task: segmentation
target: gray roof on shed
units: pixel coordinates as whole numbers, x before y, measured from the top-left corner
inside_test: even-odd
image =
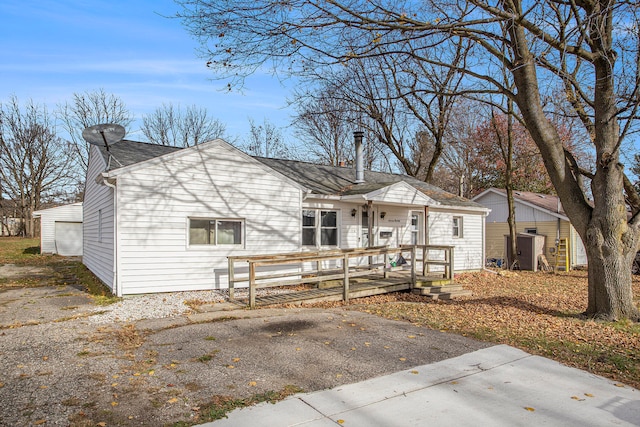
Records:
[[[299,161],[258,157],[253,158],[306,188],[310,189],[313,194],[345,196],[366,194],[399,182],[405,182],[417,189],[427,196],[445,206],[451,206],[483,208],[480,204],[447,192],[439,188],[407,175],[385,173],[370,171],[364,171],[365,183],[355,184],[355,169],[348,167],[337,167]],[[179,147],[165,146],[128,140],[122,140],[109,146],[109,153],[104,146],[98,146],[108,166],[106,170],[112,170],[138,163],[183,149]]]

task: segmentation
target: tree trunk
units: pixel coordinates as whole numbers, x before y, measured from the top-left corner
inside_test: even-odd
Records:
[[[616,59],[608,57],[613,51],[599,52],[601,56],[594,61],[596,86],[594,90],[594,121],[595,127],[594,143],[596,150],[596,172],[592,181],[593,205],[588,203],[571,166],[565,157],[562,142],[556,130],[546,117],[543,111],[534,58],[529,49],[528,41],[523,28],[514,23],[509,29],[512,42],[511,50],[514,57],[512,73],[518,90],[515,99],[530,133],[541,153],[547,170],[570,221],[585,242],[588,259],[588,302],[585,315],[613,321],[624,318],[640,321],[640,312],[634,303],[631,285],[631,267],[637,246],[638,225],[628,223],[623,193],[622,166],[619,162],[619,152],[617,147],[618,129],[614,91],[613,65]]]

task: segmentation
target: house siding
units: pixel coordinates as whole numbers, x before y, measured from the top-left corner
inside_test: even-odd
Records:
[[[482,269],[484,265],[482,248],[483,240],[484,213],[480,212],[476,213],[471,213],[463,211],[449,211],[441,209],[430,208],[428,219],[428,243],[432,245],[450,245],[454,246],[454,271],[469,271]],[[462,217],[463,228],[462,237],[453,237],[453,217]]]
[[[487,193],[476,201],[491,210],[486,220],[487,224],[497,222],[506,222],[508,217],[508,206],[506,202],[506,196],[494,193]],[[538,209],[535,209],[516,200],[515,201],[515,214],[518,221],[527,222],[544,222],[555,221],[557,217],[544,212]]]
[[[113,291],[114,287],[114,193],[113,189],[96,183],[96,177],[102,173],[107,166],[97,147],[93,146],[91,148],[85,188],[85,194],[83,206],[83,264]],[[99,230],[100,223],[102,228]]]
[[[76,203],[74,204],[47,209],[40,211],[34,212],[34,214],[39,214],[41,227],[41,253],[57,253],[56,245],[55,224],[57,222],[82,222],[83,208],[81,203]]]
[[[275,174],[266,172],[264,166],[246,156],[224,146],[215,144],[168,160],[126,172],[118,177],[118,208],[119,282],[124,294],[215,289],[228,287],[228,256],[296,251],[300,249],[301,211],[301,189]],[[188,220],[194,218],[239,219],[244,221],[244,237],[242,246],[188,245]]]

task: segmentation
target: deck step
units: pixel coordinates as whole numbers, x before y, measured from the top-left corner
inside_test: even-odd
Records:
[[[459,297],[467,296],[471,296],[472,292],[464,289],[461,285],[448,285],[444,286],[418,287],[412,290],[412,293],[428,297],[435,300],[441,299],[442,300],[447,300]]]

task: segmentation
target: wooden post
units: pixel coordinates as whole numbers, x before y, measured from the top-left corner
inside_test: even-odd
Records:
[[[229,301],[234,301],[234,282],[235,278],[234,271],[234,262],[231,256],[228,259],[228,283],[229,297]]]
[[[322,274],[322,270],[323,268],[322,263],[322,259],[321,261],[320,259],[316,261],[316,268],[318,279]],[[322,288],[322,281],[318,281],[317,285],[317,288]]]
[[[255,278],[255,266],[254,262],[250,261],[249,262],[249,304],[251,309],[255,308],[256,287]]]
[[[416,265],[415,261],[416,257],[416,246],[412,246],[410,249],[411,253],[411,258],[412,262],[411,269],[411,287],[412,289],[416,287]]]
[[[349,299],[349,258],[348,254],[345,254],[343,260],[343,272],[344,276],[343,281],[343,299],[346,303]]]
[[[454,259],[453,257],[454,253],[454,248],[452,247],[453,248],[449,248],[449,262],[450,276],[449,278],[452,284],[454,281]]]

